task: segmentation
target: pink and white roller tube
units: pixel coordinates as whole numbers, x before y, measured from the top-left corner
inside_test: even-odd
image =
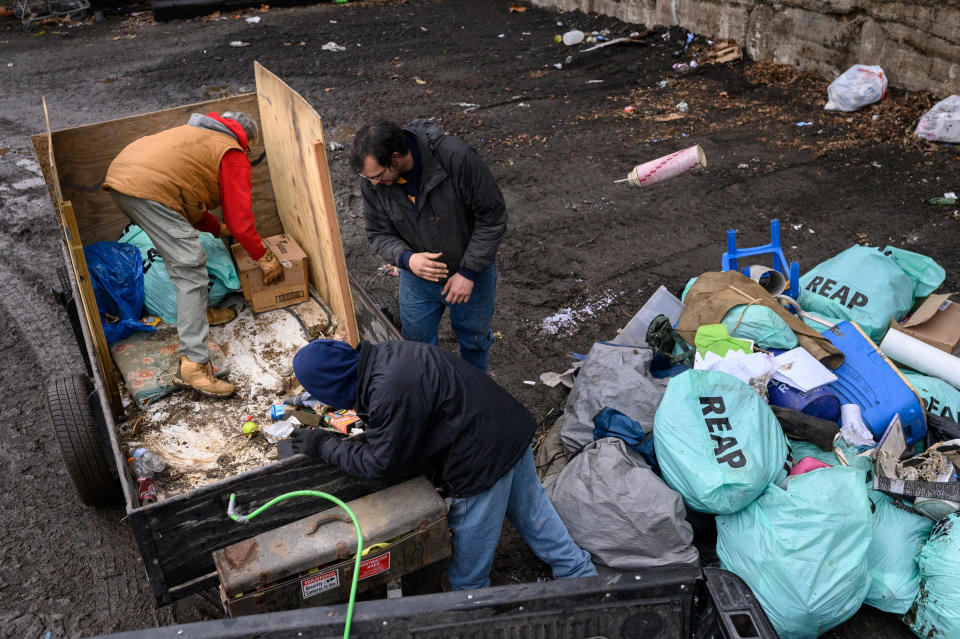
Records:
[[[700,145],[696,145],[649,162],[635,166],[626,179],[616,181],[621,182],[627,181],[634,186],[644,186],[665,180],[682,174],[698,166],[706,167],[706,157]]]

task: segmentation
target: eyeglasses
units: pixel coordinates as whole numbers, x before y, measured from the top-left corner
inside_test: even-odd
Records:
[[[382,179],[384,174],[387,169],[386,165],[376,177],[370,177],[358,172],[358,175],[363,178],[370,181],[374,185],[379,184]]]

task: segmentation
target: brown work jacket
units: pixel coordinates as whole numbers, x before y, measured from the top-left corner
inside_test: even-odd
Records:
[[[205,212],[220,206],[219,166],[223,155],[231,149],[243,151],[236,139],[230,135],[194,126],[184,125],[137,139],[122,150],[109,167],[104,184],[104,189],[112,189],[129,196],[155,201],[181,213],[192,226],[198,223]]]

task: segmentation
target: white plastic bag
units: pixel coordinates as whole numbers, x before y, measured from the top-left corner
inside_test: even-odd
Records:
[[[887,77],[880,66],[854,65],[833,81],[828,87],[828,100],[824,110],[855,111],[862,107],[882,100],[885,96],[887,88]]]
[[[935,105],[925,114],[921,118],[915,131],[916,135],[928,140],[953,143],[960,142],[960,95],[952,95]]]

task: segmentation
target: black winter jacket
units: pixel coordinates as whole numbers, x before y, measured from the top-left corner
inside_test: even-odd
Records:
[[[400,185],[374,185],[365,180],[362,189],[367,237],[375,250],[388,262],[398,265],[402,252],[442,252],[442,260],[452,275],[462,267],[479,272],[493,263],[499,245],[506,231],[507,215],[504,200],[490,170],[471,147],[459,137],[445,135],[438,125],[428,120],[418,118],[403,129],[417,138],[423,170],[417,198],[417,212]]]
[[[343,440],[330,438],[323,445],[320,457],[352,475],[374,479],[397,478],[413,474],[423,474],[450,496],[468,497],[488,489],[516,464],[529,446],[536,427],[534,418],[515,398],[479,369],[439,347],[411,341],[391,341],[374,345],[361,343],[355,411],[366,421],[367,430],[364,438]]]

